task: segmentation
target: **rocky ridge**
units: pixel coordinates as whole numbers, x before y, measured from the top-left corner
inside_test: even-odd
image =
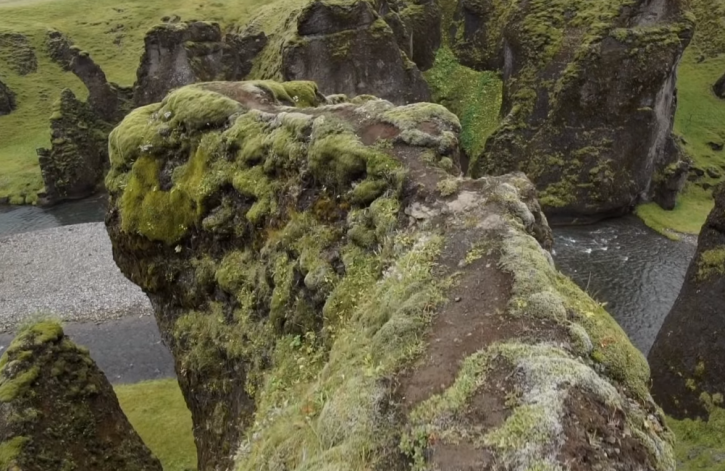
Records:
[[[133,429],[121,410],[110,383],[94,363],[86,349],[77,346],[65,337],[60,326],[53,322],[45,321],[23,329],[0,359],[0,470],[44,471],[54,469],[153,471],[161,471],[161,466]]]
[[[174,354],[179,382],[193,416],[200,470],[273,466],[288,469],[401,469],[433,467],[444,469],[505,467],[509,469],[554,468],[582,460],[595,469],[675,469],[670,434],[647,390],[648,364],[605,310],[554,269],[549,252],[551,234],[530,182],[521,173],[475,180],[461,177],[458,119],[441,106],[425,103],[400,106],[372,97],[323,97],[313,82],[260,82],[194,84],[174,91],[161,102],[134,110],[110,135],[111,169],[106,180],[112,202],[106,221],[116,261],[124,274],[149,294],[161,331]]]

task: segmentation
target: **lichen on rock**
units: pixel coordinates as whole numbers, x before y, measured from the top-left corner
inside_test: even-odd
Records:
[[[65,336],[60,325],[52,321],[42,321],[21,329],[0,360],[0,469],[36,471],[55,469],[77,469],[145,471],[161,471],[161,465],[145,446],[124,415],[108,381],[92,360],[87,350],[74,344]]]
[[[133,111],[110,135],[111,170],[106,181],[111,198],[107,222],[116,261],[124,274],[144,289],[154,305],[159,326],[175,357],[179,381],[193,417],[200,468],[353,470],[368,469],[434,469],[442,464],[486,467],[495,463],[515,469],[557,469],[581,454],[601,469],[623,469],[634,464],[645,469],[674,470],[670,434],[647,391],[648,365],[607,312],[554,269],[550,254],[551,233],[529,180],[522,173],[474,180],[461,177],[458,119],[441,106],[423,103],[400,107],[372,96],[350,101],[341,95],[322,101],[312,83],[217,82],[180,88],[160,102]],[[586,413],[600,436],[592,443],[573,418]],[[283,97],[307,97],[284,104]],[[620,455],[610,443],[624,443]]]

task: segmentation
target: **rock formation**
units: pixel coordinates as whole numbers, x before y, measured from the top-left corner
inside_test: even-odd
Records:
[[[664,323],[649,354],[649,360],[652,370],[652,394],[667,413],[677,418],[690,417],[707,417],[707,402],[719,396],[720,402],[725,391],[725,344],[722,337],[725,332],[725,307],[723,301],[725,294],[725,185],[720,185],[714,190],[715,205],[700,233],[696,253],[688,269],[683,287]]]
[[[542,205],[555,220],[590,219],[625,213],[640,201],[655,197],[665,206],[674,206],[674,196],[685,181],[687,167],[671,134],[676,101],[676,68],[682,53],[691,38],[693,27],[692,18],[683,12],[682,0],[669,1],[597,2],[557,1],[555,6],[548,0],[512,2],[459,0],[451,38],[454,51],[463,63],[478,69],[494,69],[503,71],[504,89],[501,125],[489,139],[482,155],[473,157],[471,173],[476,176],[522,170],[537,184]]]
[[[535,189],[522,173],[473,180],[460,177],[459,120],[442,106],[424,103],[397,107],[376,97],[322,97],[313,82],[200,83],[173,91],[164,101],[134,110],[109,136],[111,168],[105,182],[111,199],[106,221],[117,266],[150,296],[162,334],[173,352],[180,385],[193,416],[200,470],[229,469],[401,470],[426,466],[438,469],[558,469],[577,461],[590,469],[675,469],[669,432],[646,387],[650,372],[645,360],[605,310],[554,269],[549,252],[551,232],[535,198]]]
[[[51,58],[62,66],[65,70],[70,71],[80,79],[88,90],[89,94],[87,102],[92,110],[101,120],[114,124],[118,123],[130,109],[128,103],[131,94],[130,90],[108,82],[105,73],[93,60],[88,53],[73,45],[71,41],[59,31],[52,30],[47,33],[46,43]]]
[[[64,89],[54,107],[54,112],[50,119],[51,125],[51,149],[37,149],[42,177],[45,184],[45,192],[40,195],[40,203],[46,205],[69,199],[77,199],[89,196],[98,190],[108,169],[108,150],[107,137],[113,125],[100,120],[89,103],[79,101],[70,89]]]
[[[10,113],[14,110],[16,106],[15,95],[6,84],[0,81],[0,116],[5,115]]]
[[[0,33],[0,61],[7,63],[11,70],[20,75],[27,75],[37,70],[37,58],[34,50],[27,37],[19,33]]]
[[[721,98],[725,99],[725,73],[721,78],[717,80],[713,87],[713,90],[716,95],[720,98]]]
[[[399,45],[394,32],[387,22],[374,11],[371,3],[363,0],[345,2],[314,1],[309,3],[296,18],[296,35],[274,39],[270,43],[270,48],[278,47],[282,42],[281,73],[285,80],[315,80],[322,92],[327,94],[340,93],[350,95],[373,94],[397,103],[406,103],[430,100],[427,86],[416,65],[400,48],[413,52],[413,42]],[[422,59],[432,64],[432,53]],[[405,41],[414,41],[412,35]],[[430,37],[435,40],[436,32]]]
[[[66,36],[52,29],[45,38],[50,57],[66,70],[75,74],[85,85],[89,93],[87,102],[79,101],[70,89],[63,90],[51,117],[51,149],[37,149],[40,167],[46,191],[40,195],[40,204],[53,204],[63,200],[83,198],[95,193],[102,183],[108,167],[107,135],[131,108],[131,90],[107,81],[105,74],[86,52],[74,46]]]
[[[0,469],[12,471],[85,470],[108,471],[161,471],[161,465],[146,447],[131,426],[121,410],[111,385],[90,357],[87,350],[77,346],[65,337],[60,326],[53,322],[41,322],[20,332],[0,360]]]
[[[223,34],[217,23],[199,22],[179,22],[162,24],[152,29],[145,38],[145,50],[137,75],[134,102],[138,106],[160,101],[172,89],[193,83],[217,80],[239,80],[249,77],[257,79],[315,80],[323,93],[353,96],[372,93],[397,103],[429,100],[429,92],[417,66],[408,57],[416,58],[424,69],[432,65],[435,51],[440,43],[440,13],[435,3],[407,4],[381,3],[379,15],[369,1],[355,0],[342,2],[315,1],[284,12],[273,11],[274,18],[257,17],[246,28]]]

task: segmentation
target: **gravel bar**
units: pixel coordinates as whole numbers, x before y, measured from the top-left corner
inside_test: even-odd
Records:
[[[103,223],[86,223],[0,237],[0,332],[9,330],[28,319],[39,316],[51,316],[66,321],[101,321],[129,316],[153,315],[150,303],[143,291],[124,277],[113,260],[111,243]]]

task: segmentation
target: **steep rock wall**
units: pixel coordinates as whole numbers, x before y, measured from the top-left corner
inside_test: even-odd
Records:
[[[627,212],[638,202],[654,197],[665,207],[674,207],[674,197],[684,182],[688,166],[671,135],[676,99],[676,68],[682,53],[692,36],[693,20],[683,9],[682,1],[610,0],[600,2],[583,2],[571,0],[517,2],[460,0],[451,36],[453,50],[464,64],[475,68],[502,70],[504,81],[502,123],[489,139],[482,155],[473,157],[471,172],[474,176],[522,170],[536,183],[542,204],[549,215],[556,220],[593,219]]]
[[[723,76],[719,79],[716,82],[713,86],[713,90],[716,95],[720,98],[721,98],[725,99],[725,74],[723,74]]]
[[[23,329],[0,359],[0,469],[32,471],[66,470],[129,471],[161,471],[161,466],[133,429],[121,410],[110,383],[94,363],[86,349],[77,346],[65,337],[59,324],[45,321]]]
[[[587,463],[588,469],[675,469],[668,429],[647,391],[648,365],[607,312],[554,269],[549,252],[551,234],[529,181],[521,173],[475,180],[460,177],[457,118],[441,106],[423,103],[399,107],[372,97],[324,99],[310,82],[217,82],[190,86],[172,92],[164,101],[134,110],[110,135],[111,169],[106,180],[111,202],[106,222],[118,267],[149,295],[162,333],[174,354],[179,381],[193,417],[200,469],[313,469],[318,470],[409,469],[558,469],[574,462]]]
[[[684,284],[655,341],[648,357],[652,370],[652,394],[667,413],[677,418],[690,417],[708,417],[707,401],[719,397],[720,403],[725,392],[725,366],[722,361],[725,356],[725,345],[722,340],[725,327],[725,310],[722,305],[725,292],[725,186],[721,185],[714,190],[715,205],[699,235],[697,251],[688,269]]]

